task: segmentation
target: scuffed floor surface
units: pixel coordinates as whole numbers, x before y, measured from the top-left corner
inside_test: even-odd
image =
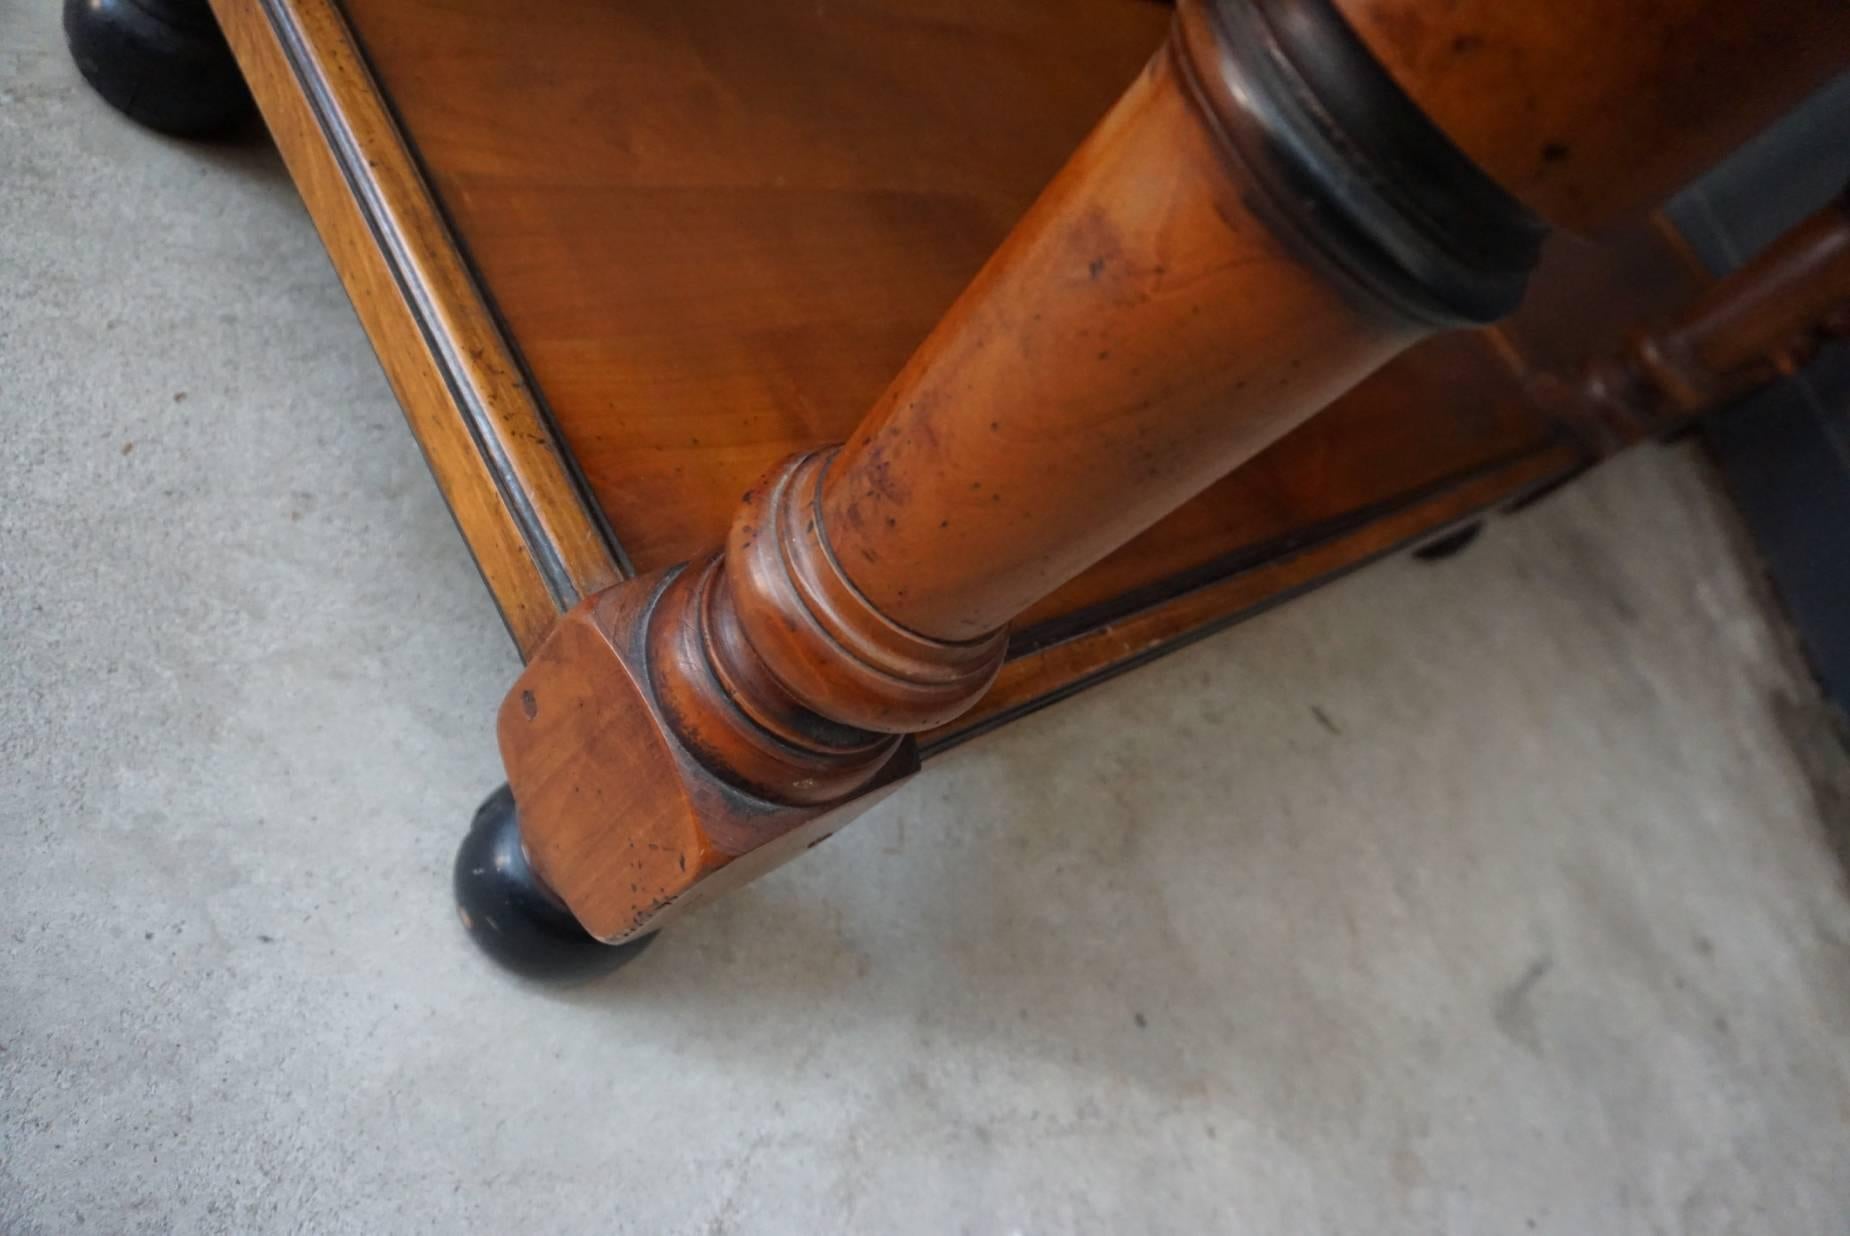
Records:
[[[0,749],[7,780],[0,801],[0,1230],[8,1233],[1451,1232],[1843,1233],[1850,1202],[1850,910],[1827,830],[1845,825],[1843,764],[1775,627],[1701,459],[1687,448],[1642,450],[1435,566],[1397,559],[953,753],[827,848],[682,926],[620,976],[565,996],[521,988],[477,959],[450,915],[447,863],[472,807],[499,779],[490,718],[516,661],[293,192],[267,147],[183,148],[129,128],[79,85],[57,42],[55,4],[0,0],[0,391]]]

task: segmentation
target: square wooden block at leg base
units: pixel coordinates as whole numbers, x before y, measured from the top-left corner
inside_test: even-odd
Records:
[[[639,577],[587,599],[566,614],[536,652],[501,706],[498,730],[503,759],[519,812],[522,843],[532,866],[592,936],[614,945],[657,930],[672,918],[781,864],[840,829],[918,767],[916,745],[905,739],[863,792],[841,803],[796,807],[768,802],[723,783],[693,759],[672,732],[649,687],[643,631],[656,599],[674,571]]]

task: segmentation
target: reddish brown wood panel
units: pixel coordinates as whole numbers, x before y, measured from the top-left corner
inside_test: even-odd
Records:
[[[1151,61],[1166,14],[1134,0],[900,0],[578,4],[517,13],[502,0],[352,0],[367,64],[351,68],[345,101],[310,72],[349,36],[282,17],[337,0],[215,0],[262,11],[353,196],[364,207],[389,180],[432,191],[425,231],[506,327],[476,337],[521,358],[538,383],[513,382],[544,432],[555,427],[640,577],[587,598],[557,623],[506,700],[501,733],[523,841],[541,877],[600,939],[645,934],[778,833],[794,848],[826,835],[822,813],[946,745],[1509,499],[1550,486],[1616,445],[1571,380],[1628,325],[1686,301],[1702,280],[1673,236],[1645,226],[1607,252],[1556,246],[1525,312],[1497,329],[1439,338],[1365,381],[1300,434],[1278,436],[1444,320],[1488,320],[1516,299],[1496,273],[1528,266],[1534,231],[1437,137],[1407,158],[1399,138],[1425,124],[1324,6],[1300,79],[1276,80],[1285,41],[1246,7],[1183,3],[1168,49]],[[1366,178],[1433,241],[1415,268],[1317,174],[1282,162],[1299,138],[1332,143],[1350,179]],[[1325,121],[1352,92],[1315,86],[1308,65],[1336,63],[1367,88],[1358,131],[1282,118],[1305,99]],[[349,114],[390,105],[388,167],[353,155]],[[420,308],[419,325],[455,379],[450,326]],[[1487,276],[1440,292],[1421,280],[1462,263]],[[330,193],[310,197],[318,221],[355,243]],[[368,206],[365,218],[388,257],[397,237]],[[1219,475],[1220,482],[1156,527],[1149,521]],[[1103,126],[1091,122],[1130,79]],[[1496,104],[1526,117],[1517,91]]]
[[[654,570],[718,546],[741,492],[780,457],[844,437],[1165,34],[1170,9],[1140,0],[870,0],[822,6],[796,0],[604,3],[582,0],[548,7],[542,18],[499,0],[345,0],[357,40],[449,223],[634,570]],[[1597,250],[1574,242],[1551,247],[1529,306],[1504,329],[1431,341],[1027,612],[1015,626],[1021,648],[1079,641],[1071,656],[1041,661],[1049,694],[1118,661],[1101,630],[1249,567],[1256,554],[1288,554],[1299,533],[1412,503],[1428,515],[1401,530],[1413,538],[1446,519],[1429,495],[1546,450],[1557,464],[1564,428],[1525,394],[1537,371],[1568,371],[1612,346],[1622,326],[1681,303],[1701,282],[1671,236],[1642,227]],[[1229,616],[1182,607],[1196,625]]]
[[[566,0],[538,12],[500,0],[353,0],[345,7],[372,64],[627,554],[640,572],[689,558],[719,543],[739,494],[768,464],[800,447],[840,438],[856,422],[1011,225],[1162,40],[1170,10],[1141,0],[902,0],[717,2]]]
[[[549,7],[544,21],[502,0],[346,0],[351,21],[433,185],[632,564],[644,571],[691,557],[719,543],[739,494],[777,458],[845,435],[1164,35],[1170,9],[1140,0],[861,0],[857,3],[576,3]],[[1031,612],[1029,624],[1096,606],[1308,523],[1366,507],[1548,441],[1552,426],[1518,399],[1435,398],[1427,377],[1444,393],[1497,382],[1502,362],[1485,342],[1437,343],[1168,520]]]

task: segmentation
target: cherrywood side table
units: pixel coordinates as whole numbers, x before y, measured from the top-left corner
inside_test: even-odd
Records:
[[[79,68],[118,109],[168,133],[209,134],[260,108],[526,666],[499,719],[510,783],[483,804],[457,859],[463,922],[490,953],[528,974],[577,974],[621,963],[673,915],[812,845],[938,752],[1385,554],[1455,552],[1489,512],[1525,504],[1610,454],[1797,363],[1816,339],[1847,325],[1850,223],[1840,202],[1718,287],[1652,205],[1850,61],[1850,19],[1839,0],[1565,0],[1539,7],[1483,0],[809,0],[560,0],[67,0],[65,25]]]

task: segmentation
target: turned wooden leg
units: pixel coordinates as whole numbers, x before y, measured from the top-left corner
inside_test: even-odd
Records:
[[[64,0],[63,23],[72,56],[83,77],[112,106],[148,128],[180,137],[206,137],[229,131],[251,114],[253,105],[245,82],[205,0]]]
[[[499,731],[530,873],[594,939],[625,944],[825,838],[918,766],[912,735],[952,719],[979,699],[1004,661],[1008,623],[1025,608],[1297,425],[1387,360],[1434,331],[1495,319],[1517,303],[1544,230],[1541,220],[1454,145],[1327,0],[1182,0],[1168,44],[1084,143],[845,443],[781,462],[743,497],[725,544],[695,562],[632,580],[581,602],[540,647],[502,706]],[[1536,150],[1626,118],[1538,108],[1510,89],[1475,100]],[[1566,201],[1583,217],[1621,180],[1608,166],[1553,170],[1539,198]],[[1577,48],[1538,40],[1523,81],[1587,83]],[[1661,41],[1642,40],[1637,62],[1611,56],[1595,65],[1609,98],[1643,86]],[[1661,8],[1642,0],[1571,0],[1591,20],[1613,3],[1636,25]],[[1488,14],[1503,10],[1477,1],[1423,10],[1427,26]],[[1727,20],[1708,35],[1727,44]]]

